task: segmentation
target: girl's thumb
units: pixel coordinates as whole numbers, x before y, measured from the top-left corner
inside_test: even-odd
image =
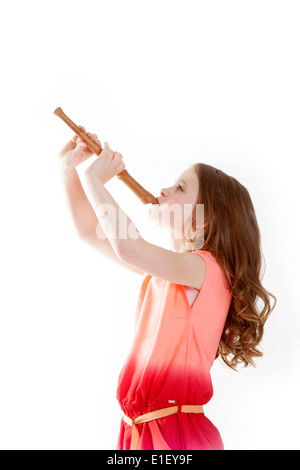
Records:
[[[81,154],[85,148],[86,146],[87,145],[83,142],[81,142],[81,143],[77,145],[76,149],[74,150],[74,154],[77,156],[81,155]]]

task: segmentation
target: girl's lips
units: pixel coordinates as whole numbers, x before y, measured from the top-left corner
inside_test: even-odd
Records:
[[[156,201],[157,202],[152,204],[159,204],[159,202],[157,198],[155,198]]]

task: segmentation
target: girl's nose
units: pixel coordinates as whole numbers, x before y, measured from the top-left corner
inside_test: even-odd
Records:
[[[168,193],[167,189],[163,188],[160,192],[161,196],[167,196],[168,194]]]

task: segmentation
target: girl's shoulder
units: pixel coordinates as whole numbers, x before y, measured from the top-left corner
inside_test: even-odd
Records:
[[[215,261],[217,261],[216,257],[212,252],[200,249],[198,249],[193,251],[190,253],[196,254],[202,257],[213,259]]]

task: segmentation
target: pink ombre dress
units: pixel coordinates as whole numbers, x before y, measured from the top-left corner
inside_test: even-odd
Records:
[[[173,283],[144,273],[136,310],[137,318],[134,340],[127,359],[120,373],[117,391],[117,398],[124,414],[133,419],[148,412],[176,405],[204,405],[211,399],[213,392],[210,374],[231,302],[231,295],[225,284],[221,269],[213,254],[207,251],[197,250],[193,253],[202,257],[206,266],[205,278],[202,287],[190,306],[185,286]],[[217,429],[204,414],[184,413],[180,412],[175,414],[136,425],[139,434],[138,449],[146,450],[223,450],[223,442]],[[129,450],[130,446],[132,427],[122,420],[116,449]]]

